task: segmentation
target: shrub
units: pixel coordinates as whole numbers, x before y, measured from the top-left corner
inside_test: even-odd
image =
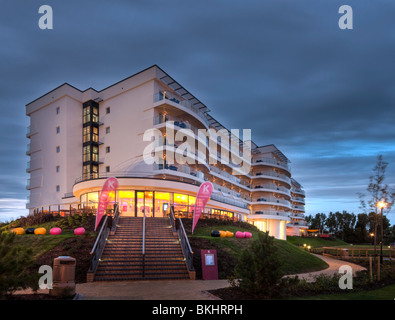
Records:
[[[11,233],[0,235],[0,297],[12,294],[16,290],[20,287],[24,289],[30,287],[37,291],[38,287],[38,279],[39,274],[30,274],[23,269],[33,262],[32,255],[32,249],[27,249],[13,244],[15,238],[15,234]]]
[[[37,225],[53,221],[55,220],[55,218],[52,214],[43,212],[36,212],[25,217],[21,217],[15,222],[14,223],[18,222],[21,227],[31,226],[33,225]]]
[[[280,269],[281,264],[276,252],[277,250],[274,244],[273,237],[267,232],[265,233],[259,232],[258,239],[251,242],[249,247],[242,251],[239,261],[234,270],[234,276],[230,283],[234,286],[238,286],[243,292],[257,298],[273,298],[281,295],[281,292],[284,286],[281,279],[283,275]],[[283,281],[290,281],[285,279]]]

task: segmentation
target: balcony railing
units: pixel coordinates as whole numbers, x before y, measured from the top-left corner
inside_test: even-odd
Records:
[[[301,189],[297,189],[293,188],[292,187],[291,192],[295,193],[299,193],[300,194],[305,195],[305,191]]]
[[[284,199],[278,198],[271,196],[267,196],[263,197],[260,197],[252,201],[253,202],[258,202],[264,204],[265,204],[265,202],[275,203],[284,205],[288,207],[292,206],[290,205],[292,204],[288,201]]]
[[[247,209],[247,204],[241,200],[237,200],[229,197],[224,196],[218,193],[212,193],[210,197],[210,199],[225,203],[239,207]]]
[[[290,171],[290,166],[287,162],[283,161],[279,161],[273,158],[261,157],[256,157],[258,158],[253,158],[252,164],[257,164],[259,163],[264,164],[275,165],[283,168],[287,170],[288,171]]]
[[[160,92],[155,94],[154,95],[154,103],[159,101],[166,100],[182,106],[196,114],[199,118],[200,119],[209,127],[209,123],[204,113],[197,108],[194,107],[189,101],[185,100],[180,100],[175,96],[170,93],[166,93],[165,97],[164,98],[164,93]]]
[[[283,174],[278,173],[274,171],[262,171],[255,173],[255,177],[258,176],[267,176],[279,178],[289,183],[289,184],[291,183],[291,179],[287,176]]]
[[[292,209],[301,211],[305,211],[305,207],[303,206],[298,205],[294,205],[293,204]]]
[[[266,210],[262,211],[256,211],[251,214],[256,215],[262,215],[264,217],[266,215],[280,216],[289,217],[289,213],[284,211],[269,210]]]
[[[287,194],[288,195],[290,195],[290,190],[284,187],[275,185],[276,184],[262,184],[254,186],[253,190],[265,189],[277,191],[280,191]]]

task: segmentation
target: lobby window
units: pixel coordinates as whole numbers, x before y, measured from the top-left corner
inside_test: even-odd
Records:
[[[56,188],[56,192],[60,192],[60,185],[57,185]]]
[[[56,152],[59,153],[60,153],[60,146],[57,146],[56,148]]]
[[[59,134],[60,132],[60,128],[58,125],[56,128],[56,133]]]
[[[106,146],[106,153],[110,153],[110,146]]]

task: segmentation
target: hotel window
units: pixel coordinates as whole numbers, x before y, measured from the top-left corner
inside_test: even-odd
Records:
[[[56,110],[56,114],[60,114],[60,107],[57,107]]]
[[[110,166],[106,166],[106,172],[109,173],[110,171]]]
[[[60,166],[58,166],[60,165],[56,166],[56,172],[59,173],[60,171]]]
[[[90,141],[97,142],[99,141],[99,129],[96,127],[92,127],[92,140]]]
[[[110,107],[107,107],[106,110],[106,114],[109,114],[110,112]]]
[[[59,134],[60,132],[60,127],[58,127],[60,126],[56,127],[56,133]]]
[[[59,153],[60,151],[60,146],[57,146],[56,148],[56,152]]]
[[[109,134],[110,132],[110,127],[106,127],[106,134]]]
[[[58,184],[56,187],[56,192],[60,192],[60,186]]]
[[[106,149],[106,153],[110,153],[110,146],[107,146]]]
[[[83,130],[83,142],[86,143],[84,142],[89,142],[90,140],[90,132],[91,127],[87,126],[88,127],[84,127]]]

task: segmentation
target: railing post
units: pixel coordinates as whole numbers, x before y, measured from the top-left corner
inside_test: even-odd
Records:
[[[143,223],[143,228],[142,251],[142,276],[144,279],[145,275],[145,214],[144,212]]]

